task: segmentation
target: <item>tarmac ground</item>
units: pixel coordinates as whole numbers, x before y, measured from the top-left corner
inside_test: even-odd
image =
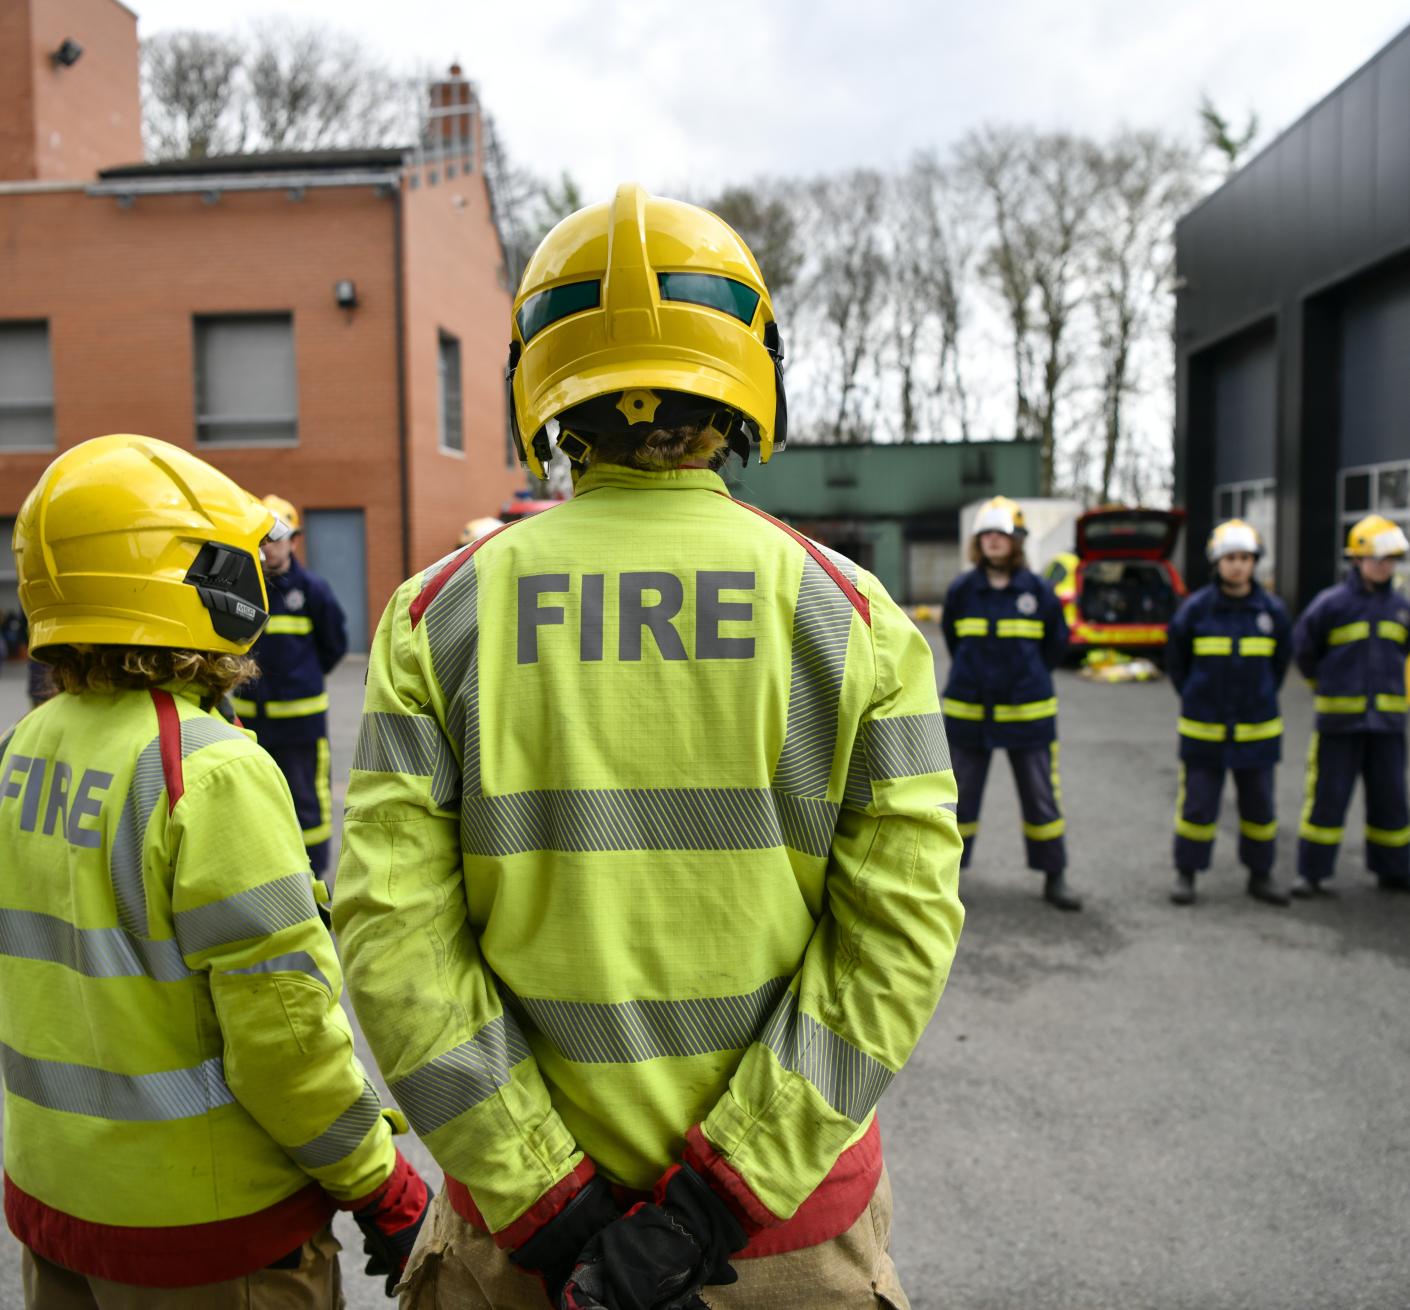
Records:
[[[931,1027],[881,1105],[882,1130],[896,1199],[895,1258],[915,1310],[1405,1310],[1410,1301],[1410,900],[1379,891],[1363,869],[1360,800],[1354,801],[1334,896],[1277,910],[1251,901],[1236,863],[1237,815],[1227,794],[1211,873],[1200,878],[1200,903],[1185,910],[1169,904],[1171,830],[1176,784],[1175,701],[1168,683],[1097,685],[1065,671],[1059,675],[1062,778],[1072,884],[1088,897],[1083,914],[1060,914],[1038,899],[1039,877],[1025,869],[1016,800],[1006,769],[992,770],[974,864],[961,881],[968,917],[949,984]],[[1294,676],[1284,695],[1285,759],[1278,776],[1280,877],[1292,876],[1311,697]],[[340,811],[360,710],[364,663],[349,659],[332,677],[335,812]],[[339,1216],[349,1305],[359,1310],[387,1305],[379,1281],[362,1277],[355,1227]],[[18,1243],[0,1236],[0,1308],[20,1307]],[[0,725],[24,709],[22,665],[0,672]],[[438,1186],[440,1174],[419,1141],[404,1138],[404,1149]]]

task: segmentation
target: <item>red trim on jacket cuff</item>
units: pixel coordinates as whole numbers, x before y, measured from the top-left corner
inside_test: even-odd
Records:
[[[506,1250],[515,1250],[559,1214],[568,1203],[596,1174],[596,1166],[589,1157],[585,1157],[573,1171],[551,1187],[521,1215],[505,1228],[491,1234],[497,1246]],[[464,1183],[448,1174],[445,1178],[445,1191],[453,1210],[464,1220],[480,1231],[488,1232],[488,1226]]]
[[[688,1129],[684,1161],[703,1176],[725,1201],[750,1236],[782,1222],[756,1195],[742,1176],[716,1149],[705,1137],[700,1125]]]
[[[136,1227],[87,1221],[49,1206],[4,1176],[4,1212],[12,1233],[38,1256],[79,1274],[142,1287],[161,1288],[193,1287],[242,1277],[259,1271],[294,1250],[327,1225],[334,1211],[328,1197],[315,1182],[266,1209],[248,1215],[202,1224],[155,1227]]]
[[[425,1185],[411,1162],[396,1148],[394,1167],[384,1182],[365,1196],[352,1200],[332,1199],[339,1210],[358,1212],[373,1206],[393,1210],[406,1209],[422,1197]],[[419,1213],[419,1209],[409,1215],[408,1223]]]

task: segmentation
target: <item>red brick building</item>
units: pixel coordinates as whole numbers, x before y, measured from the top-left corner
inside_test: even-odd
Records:
[[[451,549],[466,519],[495,512],[524,484],[507,435],[503,379],[511,296],[486,182],[477,100],[458,70],[430,91],[439,110],[430,142],[417,149],[339,151],[141,164],[136,17],[115,0],[0,0],[0,534],[0,612],[16,605],[8,530],[25,494],[55,453],[94,435],[127,430],[195,449],[257,495],[276,491],[304,511],[310,563],[331,578],[348,608],[359,647],[397,582]]]

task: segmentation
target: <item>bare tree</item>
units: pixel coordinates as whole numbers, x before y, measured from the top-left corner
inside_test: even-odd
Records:
[[[400,76],[352,37],[327,28],[276,21],[257,26],[248,37],[187,31],[158,34],[142,46],[144,130],[148,152],[156,158],[200,157],[241,152],[412,145],[424,108],[426,80]]]
[[[835,363],[828,386],[835,401],[825,434],[835,441],[859,440],[865,433],[860,390],[864,364],[876,365],[878,340],[875,328],[887,286],[887,269],[880,238],[884,192],[882,175],[874,171],[861,169],[815,183],[808,189],[812,204],[812,244],[818,256],[808,294],[819,312]]]
[[[245,44],[235,36],[195,31],[166,32],[143,41],[141,49],[141,73],[144,136],[148,153],[156,159],[199,157],[236,153],[245,148],[246,122],[242,72],[245,55]]]
[[[1125,431],[1125,402],[1138,391],[1133,357],[1145,341],[1168,343],[1174,309],[1168,279],[1173,266],[1173,230],[1175,221],[1194,196],[1195,162],[1188,147],[1153,132],[1124,132],[1106,145],[1099,158],[1102,177],[1091,250],[1093,274],[1092,304],[1096,320],[1101,377],[1102,417],[1102,452],[1099,493],[1101,501],[1109,500]]]
[[[803,258],[799,243],[798,218],[787,184],[765,179],[757,181],[749,187],[731,187],[705,203],[705,207],[717,214],[739,233],[755,256],[774,301],[786,297],[802,270]]]

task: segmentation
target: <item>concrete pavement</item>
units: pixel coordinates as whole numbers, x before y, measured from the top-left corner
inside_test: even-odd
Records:
[[[1238,824],[1227,797],[1213,872],[1201,880],[1199,905],[1181,910],[1166,901],[1176,769],[1173,696],[1167,684],[1100,686],[1060,674],[1062,771],[1074,884],[1089,897],[1083,915],[1060,915],[1038,900],[1039,877],[1023,869],[1017,805],[1007,770],[995,762],[975,864],[962,885],[969,918],[940,1012],[882,1104],[882,1126],[897,1203],[895,1254],[915,1310],[1151,1307],[1155,1310],[1398,1310],[1410,1303],[1406,1218],[1410,1213],[1410,1112],[1404,1090],[1410,1070],[1410,898],[1381,894],[1362,870],[1359,801],[1349,818],[1337,899],[1276,910],[1249,901],[1233,857]],[[1286,758],[1279,776],[1279,876],[1290,876],[1311,705],[1300,683],[1285,693]],[[350,660],[333,678],[335,797],[340,801],[356,731],[363,666]],[[19,1306],[17,1245],[0,1237],[0,1307]],[[353,1307],[388,1305],[350,1253],[344,1268]],[[22,708],[22,669],[11,663],[0,675],[0,724]],[[405,1149],[438,1180],[424,1150],[414,1141]],[[350,1221],[339,1219],[339,1235],[355,1246]]]

